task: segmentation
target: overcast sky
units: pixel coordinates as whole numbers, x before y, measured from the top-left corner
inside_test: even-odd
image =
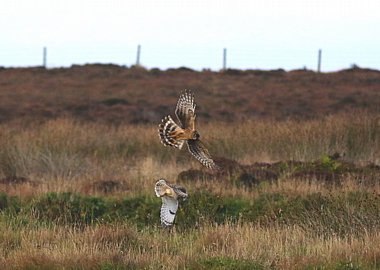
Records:
[[[69,66],[73,64],[98,63],[111,63],[130,66],[136,62],[137,45],[141,44],[141,64],[149,68],[158,67],[162,69],[184,66],[196,69],[210,68],[218,71],[222,66],[222,56],[223,48],[227,48],[227,66],[232,68],[249,69],[272,69],[283,68],[287,70],[302,68],[316,69],[318,49],[322,49],[322,71],[331,71],[347,68],[354,64],[359,66],[380,69],[380,0],[256,0],[249,1],[233,0],[192,0],[188,1],[176,0],[87,0],[83,1],[77,0],[0,0],[0,66],[36,66],[42,64],[42,49],[45,45],[48,51],[47,62],[48,67]]]

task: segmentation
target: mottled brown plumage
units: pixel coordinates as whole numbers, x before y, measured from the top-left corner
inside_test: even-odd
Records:
[[[160,139],[164,145],[182,149],[184,142],[186,142],[190,153],[202,164],[207,167],[213,169],[217,169],[219,168],[215,163],[205,146],[200,140],[200,136],[195,127],[195,118],[196,120],[194,97],[191,91],[185,91],[180,96],[176,106],[175,113],[180,124],[175,123],[170,115],[165,117],[160,125],[158,130]]]

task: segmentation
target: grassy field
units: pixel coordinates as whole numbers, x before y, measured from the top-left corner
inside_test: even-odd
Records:
[[[62,118],[36,123],[6,122],[0,125],[0,264],[2,269],[274,269],[380,269],[380,119],[377,113],[341,113],[309,120],[276,120],[260,119],[229,123],[225,122],[200,123],[199,130],[211,153],[224,168],[222,172],[214,173],[201,167],[186,150],[179,151],[165,147],[159,143],[156,124],[127,124],[113,125]],[[181,205],[173,231],[162,230],[159,225],[159,211],[161,200],[155,197],[153,189],[156,180],[162,177],[181,184],[188,189],[190,198]],[[342,157],[334,156],[337,151]]]

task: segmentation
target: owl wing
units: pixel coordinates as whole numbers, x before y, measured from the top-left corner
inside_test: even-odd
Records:
[[[194,102],[194,96],[191,91],[189,91],[185,90],[180,96],[176,107],[175,113],[183,129],[190,129],[194,130],[195,128],[195,109],[196,105]]]
[[[187,140],[188,149],[191,154],[202,164],[207,167],[211,169],[219,169],[219,167],[213,160],[207,149],[203,143],[199,140]]]
[[[186,200],[188,196],[187,192],[185,188],[181,186],[173,184],[168,185],[173,188],[174,192],[176,193],[178,197],[183,198],[181,199]]]
[[[160,213],[161,221],[161,225],[165,227],[169,227],[173,225],[176,214],[178,207],[178,200],[175,199],[167,196],[163,196],[165,197],[162,197],[162,204]]]

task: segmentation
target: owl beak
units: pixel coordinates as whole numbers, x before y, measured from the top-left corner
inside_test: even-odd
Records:
[[[165,192],[165,194],[169,195],[169,196],[173,195],[172,192],[173,191],[169,188],[167,188]]]

